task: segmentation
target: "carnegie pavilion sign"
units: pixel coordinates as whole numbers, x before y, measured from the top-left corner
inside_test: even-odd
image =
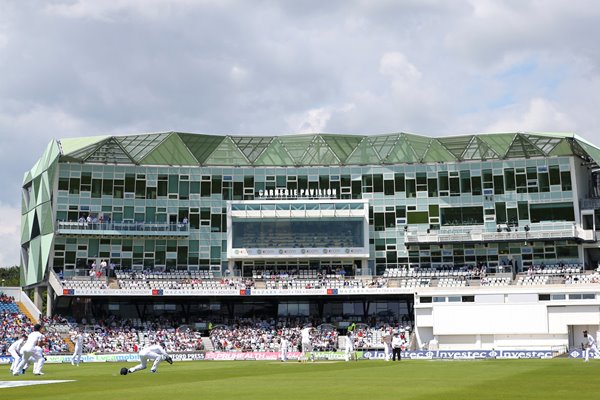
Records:
[[[326,198],[328,199],[333,198],[337,198],[337,189],[267,189],[267,190],[258,190],[258,197],[261,199],[289,199],[308,198],[312,199],[317,198],[317,199]]]

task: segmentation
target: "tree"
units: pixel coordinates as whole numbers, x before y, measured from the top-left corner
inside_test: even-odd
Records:
[[[20,287],[20,271],[18,266],[14,266],[12,267],[4,268],[0,268],[0,286],[11,287]]]

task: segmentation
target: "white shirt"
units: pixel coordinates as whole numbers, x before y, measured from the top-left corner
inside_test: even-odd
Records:
[[[72,337],[72,341],[74,342],[75,346],[80,347],[82,346],[83,342],[83,337],[82,335],[78,333]]]
[[[392,340],[392,347],[395,348],[401,348],[402,346],[403,341],[402,340],[400,337],[401,336],[394,336]]]
[[[39,341],[44,338],[44,336],[41,332],[37,331],[34,331],[28,335],[27,341],[25,343],[22,348],[22,351],[31,351],[33,350],[35,346],[37,346]]]
[[[352,336],[351,335],[347,335],[346,338],[346,349],[351,351],[354,347],[354,341]]]
[[[587,336],[588,342],[588,348],[595,347],[596,343],[596,342],[592,335],[588,334]]]
[[[284,338],[282,338],[280,342],[280,349],[284,351],[287,351],[288,347],[288,340]]]
[[[388,332],[384,332],[381,338],[383,343],[390,344],[391,344],[392,340],[392,337],[390,333]]]
[[[20,338],[12,343],[7,350],[9,354],[13,354],[13,352],[18,353],[24,341],[24,338]]]
[[[308,327],[303,329],[302,329],[301,333],[302,343],[310,343],[311,339],[311,335],[310,335],[312,328]]]

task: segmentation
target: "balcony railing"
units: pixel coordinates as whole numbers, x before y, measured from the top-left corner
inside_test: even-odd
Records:
[[[145,236],[176,236],[178,237],[189,236],[189,225],[180,223],[130,222],[90,222],[56,221],[55,231],[60,234],[85,235],[124,236],[130,236],[134,235]]]
[[[580,208],[583,210],[595,210],[600,209],[600,198],[585,198],[580,200]]]
[[[407,243],[441,243],[464,242],[485,242],[512,241],[521,241],[523,242],[541,240],[548,240],[571,239],[592,242],[596,241],[596,233],[591,230],[582,230],[579,226],[560,223],[554,225],[546,224],[539,226],[533,226],[528,231],[523,227],[516,228],[511,228],[510,231],[505,230],[497,231],[487,231],[481,228],[466,229],[462,228],[456,229],[444,229],[428,233],[417,231],[410,231],[406,232],[405,239]]]

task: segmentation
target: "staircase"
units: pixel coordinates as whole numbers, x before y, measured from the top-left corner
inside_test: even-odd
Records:
[[[204,346],[205,351],[214,351],[214,347],[210,338],[211,337],[202,337],[202,342]]]
[[[65,335],[67,336],[63,336],[63,340],[68,347],[70,353],[74,352],[75,345],[71,339],[69,335]]]
[[[26,316],[27,316],[28,319],[34,323],[38,323],[39,322],[38,319],[33,317],[29,311],[21,302],[17,302],[18,308],[19,306],[19,311]]]

